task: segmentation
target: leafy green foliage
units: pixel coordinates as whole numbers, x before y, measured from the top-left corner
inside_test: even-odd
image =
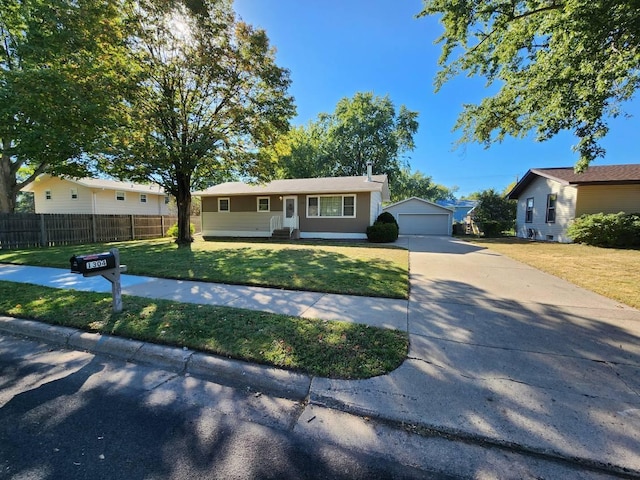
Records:
[[[567,231],[568,236],[572,238],[574,242],[603,247],[629,247],[640,246],[640,214],[625,214],[623,211],[616,214],[608,214],[600,213],[580,216],[572,222]]]
[[[436,80],[437,89],[454,76],[461,74],[484,76],[490,85],[495,84],[500,88],[496,94],[483,100],[477,105],[465,105],[456,127],[462,130],[461,142],[476,141],[488,146],[508,136],[523,137],[533,130],[540,141],[548,140],[563,130],[573,131],[579,141],[575,149],[579,152],[578,171],[586,168],[593,159],[605,155],[599,141],[609,132],[606,119],[622,114],[621,104],[631,99],[640,84],[640,34],[640,9],[637,1],[592,0],[552,1],[543,0],[506,2],[502,0],[453,2],[446,0],[425,0],[422,15],[440,15],[445,31],[438,40],[443,45],[440,63],[443,67]]]
[[[389,212],[382,212],[377,218],[375,223],[388,223],[395,224],[397,227],[398,225],[396,218]]]
[[[375,222],[374,225],[367,227],[366,233],[369,241],[373,243],[387,243],[394,242],[398,239],[399,233],[399,228],[397,224],[391,223]]]
[[[178,234],[178,224],[176,223],[169,227],[169,228],[166,233],[168,237],[169,236],[175,238],[177,238]],[[195,226],[192,222],[190,225],[190,232],[192,236],[195,232]]]
[[[124,14],[129,8],[128,0],[2,0],[0,7],[0,212],[13,212],[18,191],[42,173],[85,176],[91,167],[86,155],[97,148],[97,144],[116,124],[121,116],[120,101],[136,74],[127,49],[127,22]]]
[[[499,236],[502,232],[513,229],[515,225],[515,221],[517,205],[515,201],[509,200],[503,195],[498,194],[494,189],[489,189],[478,193],[477,199],[478,203],[472,212],[473,219],[478,224],[480,228],[486,236]]]
[[[238,176],[262,176],[259,148],[270,144],[289,127],[288,120],[296,113],[292,98],[287,91],[290,83],[288,71],[275,65],[275,52],[263,30],[255,29],[237,19],[229,1],[173,2],[141,0],[134,45],[142,73],[135,96],[130,97],[130,109],[121,129],[112,140],[112,147],[102,164],[103,168],[116,176],[139,181],[155,181],[176,198],[178,218],[178,245],[188,245],[192,240],[189,229],[190,192]]]
[[[440,200],[455,200],[454,195],[458,187],[449,188],[435,183],[434,184],[431,177],[425,175],[418,171],[411,173],[405,168],[394,178],[390,185],[391,195],[391,201],[395,202],[412,197],[416,197],[434,202]]]
[[[417,113],[409,110],[403,105],[397,110],[388,96],[383,97],[375,96],[371,93],[358,92],[351,98],[344,98],[340,100],[332,114],[321,113],[315,122],[292,130],[280,140],[276,148],[270,148],[264,154],[270,157],[274,165],[274,176],[281,178],[309,178],[329,176],[356,176],[366,174],[366,163],[371,161],[374,174],[387,174],[391,180],[399,175],[406,162],[401,156],[414,148],[413,136],[418,129]]]

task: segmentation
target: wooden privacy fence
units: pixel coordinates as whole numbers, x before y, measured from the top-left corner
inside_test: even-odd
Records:
[[[0,249],[11,249],[105,242],[156,238],[165,236],[168,228],[177,222],[177,217],[156,215],[103,215],[81,214],[0,214]]]

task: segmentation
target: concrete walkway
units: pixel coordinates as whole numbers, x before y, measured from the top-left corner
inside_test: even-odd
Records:
[[[366,380],[347,381],[318,378],[300,379],[303,386],[308,379],[309,403],[298,422],[302,429],[309,423],[309,435],[316,435],[323,424],[327,435],[341,435],[359,441],[367,427],[355,428],[349,420],[322,423],[323,411],[337,410],[380,419],[428,434],[444,435],[450,439],[569,462],[593,470],[640,477],[640,312],[485,249],[455,239],[436,237],[403,237],[398,242],[410,248],[411,292],[409,301],[375,299],[123,276],[123,293],[192,302],[220,304],[318,318],[347,320],[392,328],[408,329],[411,342],[409,357],[401,367],[387,375]],[[84,279],[64,271],[0,265],[0,280],[25,281],[59,287],[110,290],[104,279]],[[494,457],[493,471],[510,473],[501,478],[527,477],[503,456]],[[278,374],[271,377],[272,381],[289,381]],[[211,368],[225,361],[212,360]],[[256,366],[257,378],[262,375]]]

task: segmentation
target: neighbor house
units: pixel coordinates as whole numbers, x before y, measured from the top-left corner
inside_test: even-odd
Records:
[[[392,214],[395,218],[399,227],[399,234],[406,235],[451,235],[452,231],[453,218],[454,212],[452,208],[445,207],[429,201],[416,197],[412,197],[384,207],[384,211]]]
[[[371,226],[382,211],[382,202],[389,200],[389,189],[386,175],[372,175],[365,176],[275,180],[265,184],[249,184],[238,182],[224,183],[193,194],[202,198],[202,232],[204,237],[261,237],[282,236],[286,238],[312,238],[365,239],[367,226]]]
[[[168,215],[168,197],[159,185],[145,185],[104,179],[86,178],[76,179],[64,177],[55,177],[48,175],[42,175],[21,190],[27,192],[33,192],[36,213],[51,214],[63,213],[68,214],[119,214],[142,215]]]
[[[508,194],[508,198],[518,200],[516,224],[517,237],[563,242],[572,242],[571,238],[567,236],[567,229],[572,220],[584,214],[625,212],[630,213],[640,212],[640,164],[629,164],[625,165],[591,166],[583,173],[575,173],[573,167],[530,169]]]

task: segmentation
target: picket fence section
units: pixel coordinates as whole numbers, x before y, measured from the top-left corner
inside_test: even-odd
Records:
[[[177,217],[173,216],[149,215],[103,215],[81,214],[26,214],[0,214],[0,249],[13,249],[107,242],[146,239],[163,237],[171,226],[177,222]]]

